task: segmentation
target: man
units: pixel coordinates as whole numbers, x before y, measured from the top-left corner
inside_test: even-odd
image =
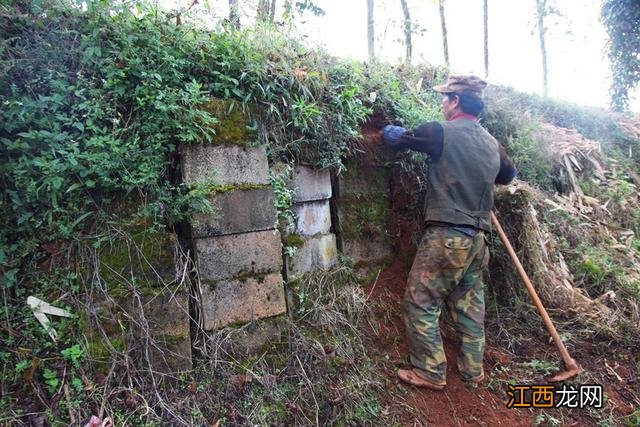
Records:
[[[446,360],[439,327],[439,319],[442,303],[447,304],[457,330],[462,336],[462,346],[456,362],[463,379],[471,383],[479,383],[484,379],[483,364],[484,344],[484,299],[482,273],[490,260],[486,241],[491,230],[490,212],[493,206],[493,184],[508,184],[515,176],[517,171],[501,145],[478,123],[478,116],[484,107],[482,95],[487,83],[475,76],[451,75],[445,85],[435,86],[434,90],[443,94],[442,105],[446,122],[428,122],[411,131],[395,126],[385,126],[383,137],[386,144],[395,149],[409,149],[427,153],[429,157],[429,178],[426,203],[426,232],[420,244],[409,275],[404,300],[404,319],[410,347],[411,369],[400,369],[397,374],[401,380],[414,385],[441,391],[446,385]]]

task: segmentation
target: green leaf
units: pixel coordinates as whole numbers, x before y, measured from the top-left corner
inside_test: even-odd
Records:
[[[65,192],[65,194],[69,193],[77,189],[82,187],[82,184],[78,183],[75,183],[70,186],[69,187]]]

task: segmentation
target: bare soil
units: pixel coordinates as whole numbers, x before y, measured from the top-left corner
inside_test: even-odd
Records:
[[[368,343],[372,358],[389,381],[386,406],[399,415],[403,425],[465,426],[470,425],[494,426],[551,425],[556,421],[568,426],[633,424],[637,421],[623,419],[634,413],[640,416],[640,357],[637,344],[628,346],[597,339],[573,339],[569,351],[586,371],[572,381],[576,385],[589,383],[601,384],[608,399],[600,413],[581,409],[539,409],[506,408],[508,383],[521,383],[523,376],[529,380],[528,384],[549,384],[543,374],[533,369],[523,372],[523,363],[529,361],[558,362],[560,358],[542,323],[533,330],[521,332],[516,342],[505,343],[498,332],[488,329],[484,365],[486,379],[480,386],[473,388],[463,383],[455,362],[460,342],[454,330],[445,322],[441,322],[446,355],[449,362],[447,372],[447,387],[442,391],[433,391],[404,384],[396,378],[397,368],[409,368],[408,347],[403,324],[401,302],[416,246],[424,230],[417,201],[423,199],[415,175],[395,170],[390,179],[390,213],[387,232],[391,238],[396,258],[393,264],[378,275],[376,280],[365,288],[374,308],[376,321]],[[374,117],[364,125],[359,158],[366,167],[382,166],[381,160],[389,155],[389,150],[383,147],[380,131],[386,123],[382,117]],[[540,414],[548,414],[554,419],[542,418]]]
[[[455,362],[460,342],[453,329],[446,324],[442,324],[445,351],[449,362],[447,372],[447,387],[442,391],[433,391],[404,384],[396,378],[397,368],[408,368],[408,344],[405,336],[401,304],[410,265],[402,261],[397,261],[381,273],[376,281],[368,286],[365,291],[374,305],[377,324],[368,344],[371,349],[370,355],[390,382],[387,405],[391,408],[403,406],[405,410],[398,410],[403,425],[465,426],[472,425],[492,426],[496,425],[515,426],[532,426],[542,409],[507,408],[507,382],[515,380],[506,372],[518,370],[517,361],[537,359],[542,360],[554,360],[558,358],[552,344],[534,336],[518,348],[517,354],[513,354],[488,338],[484,364],[486,379],[477,389],[467,385],[462,381]],[[585,343],[573,349],[573,355],[586,370],[603,379],[602,384],[609,401],[602,410],[613,413],[613,420],[632,414],[638,407],[637,377],[633,363],[633,356],[622,349],[615,349],[619,362],[612,362],[613,353],[606,356],[598,355],[597,344]],[[568,426],[596,425],[598,421],[584,410],[562,410],[550,408],[547,412]],[[548,384],[543,375],[539,374],[535,384]],[[606,371],[605,360],[609,366],[615,366],[615,374]]]

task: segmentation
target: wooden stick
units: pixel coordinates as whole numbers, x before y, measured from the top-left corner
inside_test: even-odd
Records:
[[[556,329],[548,315],[529,278],[518,258],[515,252],[497,218],[493,212],[491,212],[491,219],[514,264],[528,291],[532,298],[535,305],[555,343],[567,368],[571,371],[580,369],[576,362],[569,354]]]

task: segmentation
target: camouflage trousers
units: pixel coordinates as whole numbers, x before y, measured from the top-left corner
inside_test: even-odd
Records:
[[[484,331],[484,296],[482,273],[489,261],[489,251],[486,244],[484,232],[479,232],[472,238],[450,227],[429,226],[419,246],[408,280],[404,300],[404,318],[410,349],[410,355],[412,366],[427,378],[437,383],[446,383],[446,369],[447,363],[443,347],[439,323],[442,304],[446,303],[457,330],[462,335],[462,347],[457,359],[458,368],[465,380],[476,378],[483,373],[482,368],[485,340]]]

